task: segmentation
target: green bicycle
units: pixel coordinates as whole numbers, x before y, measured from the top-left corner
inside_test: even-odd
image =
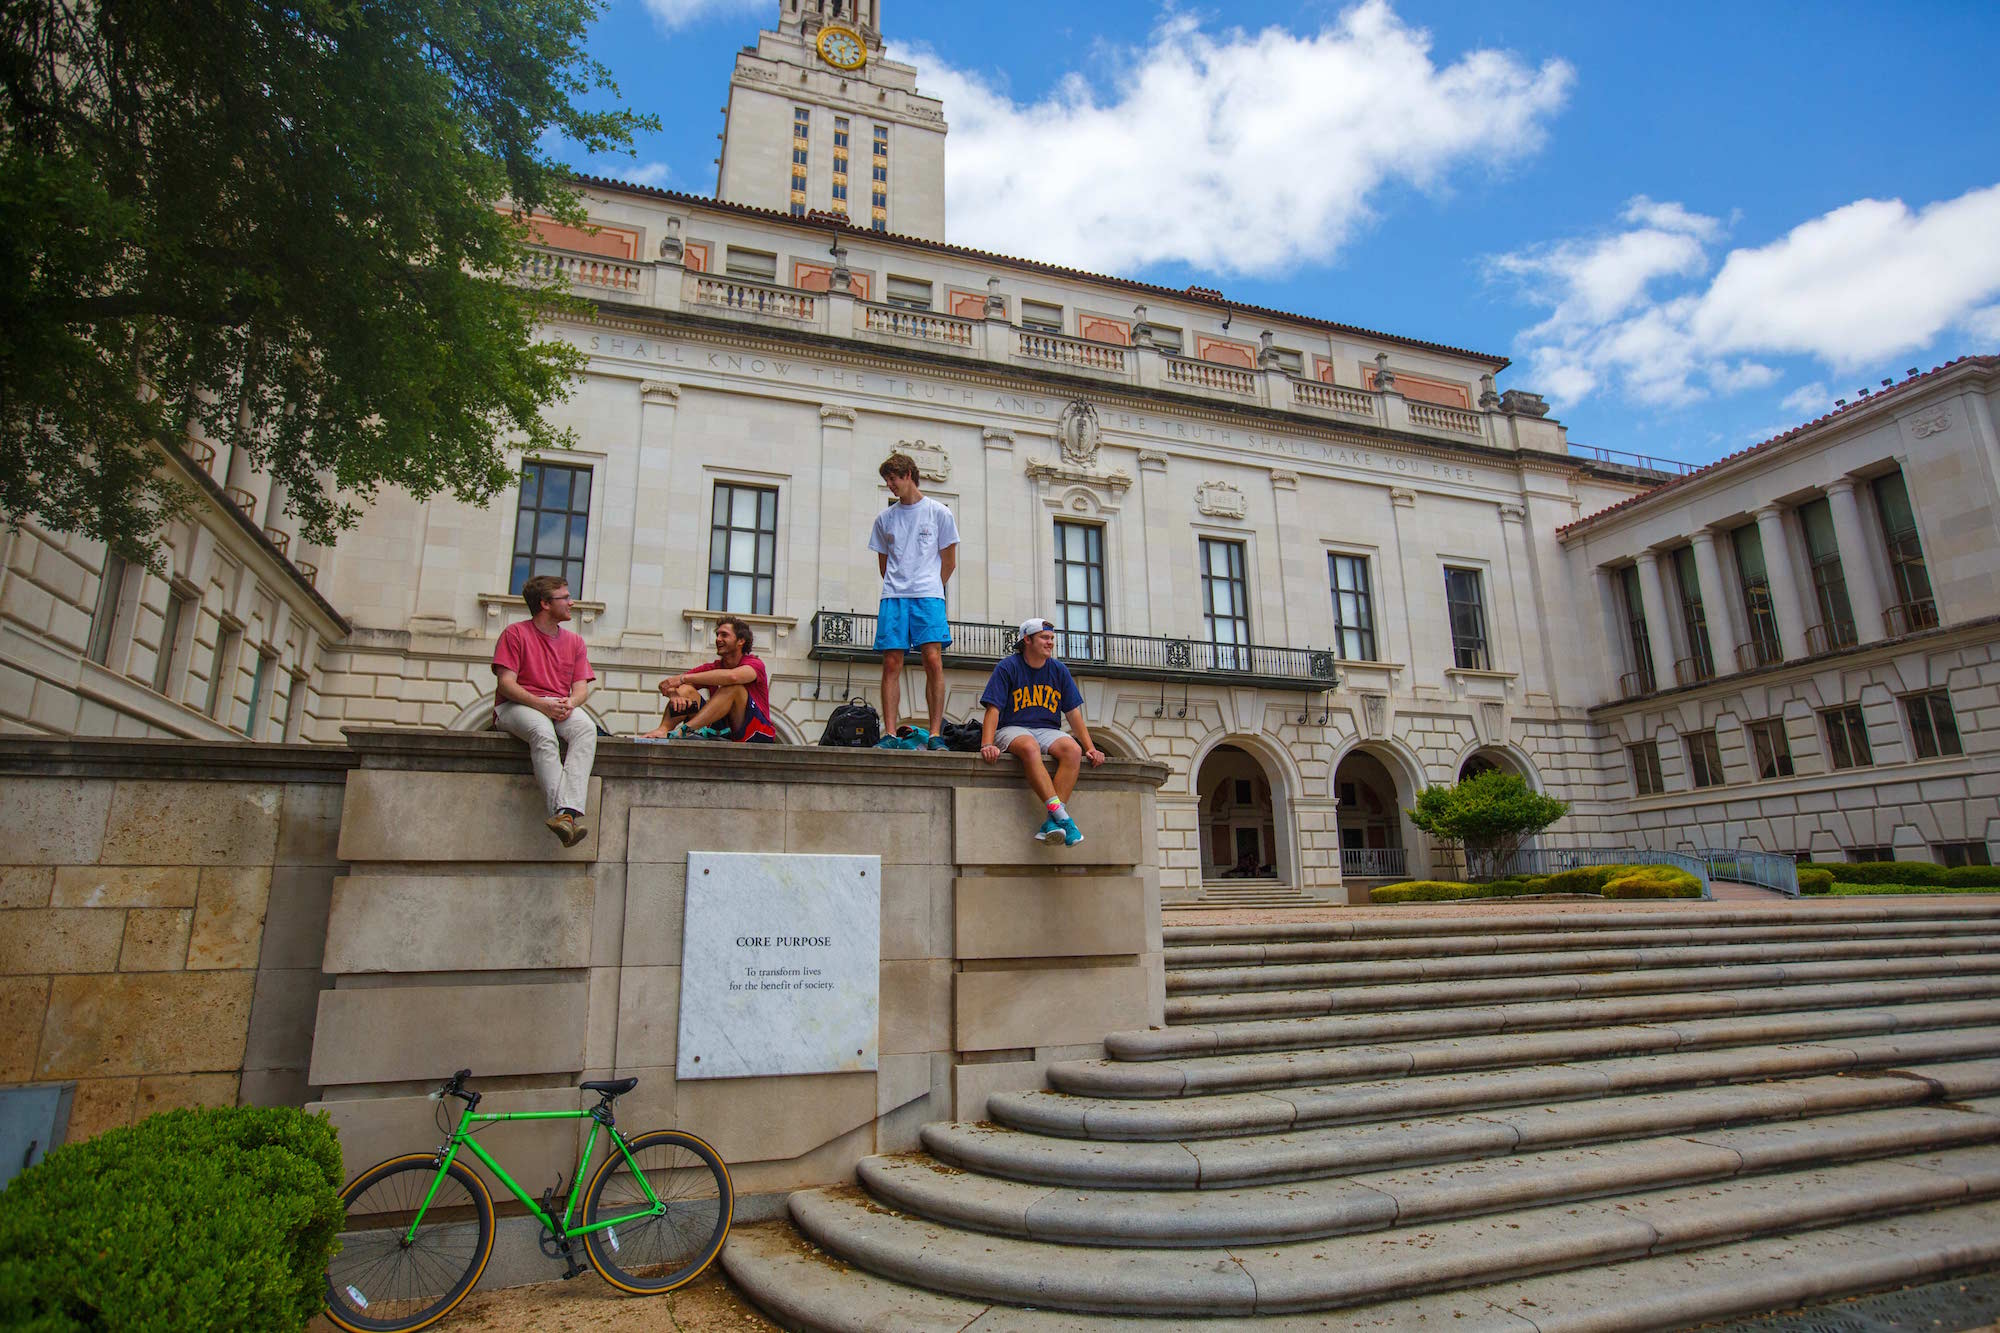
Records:
[[[652,1131],[629,1138],[616,1128],[611,1104],[638,1084],[636,1078],[583,1082],[580,1090],[598,1094],[599,1104],[586,1110],[478,1114],[481,1094],[464,1087],[472,1072],[461,1069],[431,1097],[465,1102],[458,1126],[437,1150],[396,1156],[361,1172],[340,1192],[347,1216],[339,1251],[327,1270],[327,1316],[348,1333],[385,1333],[426,1328],[450,1313],[478,1283],[494,1247],[495,1207],[487,1185],[458,1155],[469,1149],[543,1226],[543,1252],[567,1261],[566,1279],[587,1270],[576,1260],[576,1242],[604,1281],[632,1295],[670,1292],[696,1278],[721,1251],[733,1216],[733,1186],[725,1163],[701,1138],[679,1131]],[[587,1118],[593,1121],[560,1215],[554,1213],[561,1180],[536,1202],[518,1185],[473,1136],[474,1124]],[[585,1187],[582,1183],[600,1131],[609,1131],[612,1147]]]

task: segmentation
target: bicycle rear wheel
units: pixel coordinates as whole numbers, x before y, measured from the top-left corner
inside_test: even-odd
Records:
[[[726,1166],[712,1147],[696,1136],[678,1131],[652,1131],[627,1140],[631,1156],[667,1212],[591,1232],[583,1237],[589,1262],[609,1284],[629,1293],[647,1295],[671,1291],[695,1279],[718,1254],[728,1234],[733,1214],[733,1188]],[[645,1211],[652,1204],[628,1160],[615,1146],[591,1180],[585,1198],[584,1217],[586,1224]]]
[[[384,1161],[357,1176],[340,1194],[347,1211],[339,1249],[327,1269],[327,1313],[331,1322],[350,1333],[398,1333],[425,1328],[447,1315],[472,1290],[491,1255],[494,1239],[494,1208],[487,1188],[474,1172],[455,1160],[440,1182],[414,1238],[406,1240],[410,1224],[439,1174],[437,1160],[431,1153],[414,1153]]]

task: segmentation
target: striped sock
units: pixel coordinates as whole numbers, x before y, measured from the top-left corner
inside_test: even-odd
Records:
[[[1067,820],[1069,817],[1064,804],[1059,798],[1051,798],[1047,803],[1047,811],[1050,818],[1059,822]]]

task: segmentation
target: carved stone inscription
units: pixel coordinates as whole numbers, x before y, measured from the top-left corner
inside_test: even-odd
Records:
[[[878,1065],[881,869],[879,857],[689,852],[676,1071],[681,1079],[874,1071]]]

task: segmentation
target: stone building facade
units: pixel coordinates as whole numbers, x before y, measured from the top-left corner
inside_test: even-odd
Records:
[[[1999,835],[1995,517],[2000,517],[1999,358],[1968,359],[1907,382],[1698,473],[1574,446],[1535,394],[1496,387],[1507,360],[1493,355],[943,243],[942,117],[935,159],[901,158],[907,125],[889,127],[898,199],[936,198],[936,218],[835,219],[741,184],[726,146],[720,200],[586,180],[592,233],[544,229],[537,262],[559,267],[596,311],[546,329],[587,354],[587,375],[554,414],[576,447],[523,460],[522,485],[482,509],[385,493],[333,552],[293,550],[284,507],[241,462],[190,448],[210,506],[172,538],[173,584],[128,570],[105,595],[101,552],[27,529],[0,539],[0,726],[20,731],[340,741],[344,725],[485,728],[492,703],[491,649],[528,571],[565,572],[601,683],[590,708],[612,732],[642,731],[657,718],[657,679],[706,660],[718,614],[740,614],[754,626],[783,740],[809,744],[844,697],[877,690],[870,642],[878,580],[865,535],[888,495],[875,470],[890,451],[909,452],[961,528],[947,714],[965,718],[1020,618],[1052,617],[1104,748],[1170,768],[1156,803],[1164,898],[1196,900],[1236,872],[1337,901],[1364,883],[1425,873],[1431,850],[1404,814],[1419,788],[1494,764],[1573,804],[1553,843],[1980,857]],[[776,111],[733,87],[727,143],[848,112],[863,83],[824,60],[818,38],[836,20],[858,33],[883,107],[923,102],[880,54],[877,9],[785,0],[754,59],[791,69]],[[173,597],[181,600],[164,675],[157,657]]]

